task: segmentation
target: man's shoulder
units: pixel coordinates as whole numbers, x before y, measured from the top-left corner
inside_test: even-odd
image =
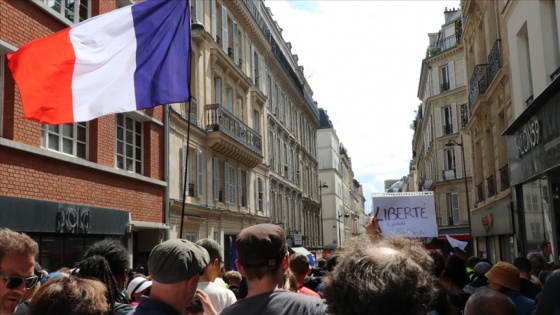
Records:
[[[284,314],[288,313],[292,314],[315,315],[324,315],[326,311],[326,306],[322,300],[317,298],[282,290],[269,292],[240,300],[222,311],[220,315],[232,315],[241,314],[245,315],[260,314]]]

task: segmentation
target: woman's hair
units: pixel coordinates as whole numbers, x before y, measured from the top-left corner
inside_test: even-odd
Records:
[[[109,306],[105,297],[106,289],[104,285],[99,281],[91,279],[85,279],[74,276],[53,278],[42,286],[34,296],[29,305],[29,315],[104,315],[109,314]]]
[[[288,291],[297,292],[297,281],[295,276],[292,271],[289,268],[284,272],[283,277],[283,284],[282,286],[284,290]]]

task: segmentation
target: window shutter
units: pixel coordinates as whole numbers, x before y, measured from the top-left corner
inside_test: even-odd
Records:
[[[221,104],[222,102],[222,98],[221,100],[222,94],[222,89],[221,78],[219,77],[215,77],[214,82],[214,91],[215,97],[214,95],[215,103],[216,104]]]
[[[204,5],[203,0],[197,0],[195,1],[196,17],[196,21],[200,22],[200,23],[204,24],[203,17],[203,9]]]
[[[198,197],[202,197],[204,194],[204,183],[203,185],[204,177],[204,168],[205,170],[204,161],[204,156],[202,150],[198,150],[197,155],[197,168],[198,166],[197,175],[198,175],[197,182],[197,193]]]
[[[449,84],[450,90],[456,89],[455,88],[456,83],[455,78],[454,61],[450,61],[448,64],[448,68]]]
[[[183,186],[185,182],[187,186],[186,187],[187,196],[189,195],[188,188],[189,188],[189,184],[191,181],[191,170],[190,166],[191,166],[190,160],[191,158],[189,154],[188,159],[188,161],[186,165],[185,163],[187,159],[188,146],[184,143],[182,150],[182,159],[181,163],[183,172],[181,173],[183,174],[182,183],[181,187],[182,187],[184,192],[185,187]],[[186,181],[185,180],[185,175],[186,177]]]
[[[439,78],[439,67],[433,67],[432,70],[432,80],[433,84],[432,89],[433,95],[437,95],[440,93]]]
[[[443,171],[445,170],[444,161],[444,154],[443,150],[438,150],[437,152],[438,168],[437,172],[438,176],[438,181],[442,181],[443,179]]]
[[[238,168],[237,171],[237,186],[238,204],[240,206],[242,206],[243,188],[242,181],[242,172],[240,168]]]
[[[456,174],[456,178],[463,178],[463,168],[462,163],[464,163],[464,161],[462,161],[461,148],[462,147],[456,146],[454,148],[455,160]]]
[[[216,4],[216,0],[211,0],[210,6],[211,4],[211,34],[213,39],[216,40],[217,32],[217,19]]]
[[[458,132],[459,126],[458,127],[457,110],[457,105],[456,103],[452,103],[451,106],[451,110],[452,120],[453,130],[452,130],[454,134]]]
[[[231,195],[230,186],[230,181],[231,179],[229,169],[229,165],[228,163],[224,163],[224,186],[225,202],[230,203],[230,193]]]
[[[438,138],[442,136],[443,126],[442,128],[441,110],[443,109],[439,108],[435,108],[434,111],[435,125],[436,133],[436,137],[438,137]]]
[[[259,53],[258,58],[258,67],[259,85],[258,87],[260,91],[264,92],[264,62],[263,58]]]
[[[246,187],[245,185],[246,192],[245,190],[246,202],[246,207],[249,208],[250,208],[250,184],[251,182],[250,177],[250,173],[249,171],[244,174],[246,175],[244,180],[246,181]]]
[[[447,201],[446,194],[440,194],[439,198],[440,206],[439,204],[440,213],[441,225],[443,226],[447,226],[448,224],[448,218]]]
[[[451,205],[453,220],[454,225],[460,225],[461,223],[461,221],[459,209],[458,194],[456,193],[452,193],[451,196]]]
[[[233,46],[234,44],[233,51],[233,60],[235,64],[238,64],[239,62],[239,46],[238,29],[238,25],[235,21],[233,24],[233,31],[232,29],[233,35],[232,33],[233,41]]]
[[[219,160],[218,158],[214,158],[213,161],[213,170],[214,180],[213,184],[214,192],[214,200],[217,201],[219,200],[220,183],[219,166]]]
[[[228,51],[229,40],[228,37],[228,18],[226,6],[222,5],[222,42],[221,42],[223,50],[227,53]]]
[[[251,57],[251,79],[254,85],[255,81],[255,62],[254,54],[255,50],[253,45],[251,45],[250,54],[251,54],[250,59]]]

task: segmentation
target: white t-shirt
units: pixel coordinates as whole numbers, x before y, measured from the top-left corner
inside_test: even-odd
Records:
[[[233,292],[230,290],[212,282],[199,282],[197,288],[203,291],[208,295],[211,302],[213,306],[217,313],[219,313],[225,308],[231,305],[237,301],[237,300]]]
[[[227,288],[227,285],[223,279],[219,277],[217,277],[214,281],[214,283],[221,286],[225,288]]]

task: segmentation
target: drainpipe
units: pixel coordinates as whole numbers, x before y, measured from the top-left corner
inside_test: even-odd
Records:
[[[170,238],[170,193],[169,170],[169,151],[170,121],[170,113],[169,106],[167,103],[164,107],[164,170],[164,180],[166,184],[165,188],[164,207],[164,222],[166,227],[164,239],[167,240]]]

